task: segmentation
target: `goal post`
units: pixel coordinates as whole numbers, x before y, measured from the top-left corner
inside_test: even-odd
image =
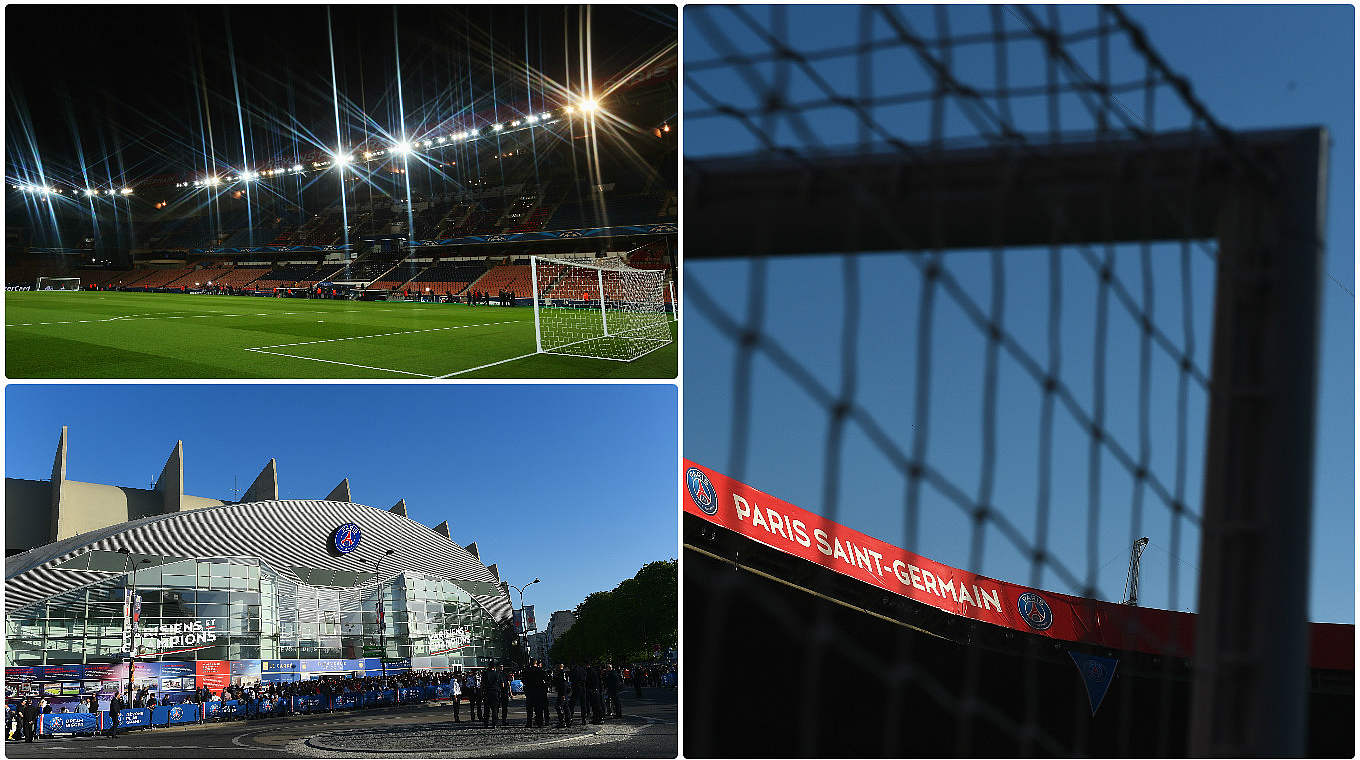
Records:
[[[600,260],[595,265],[559,258],[533,256],[530,260],[535,330],[536,351],[619,361],[632,361],[673,341],[665,296],[667,284],[664,270],[635,269],[615,259]]]
[[[35,291],[55,290],[68,291],[78,291],[81,287],[81,280],[77,277],[47,277],[39,276],[35,283]]]

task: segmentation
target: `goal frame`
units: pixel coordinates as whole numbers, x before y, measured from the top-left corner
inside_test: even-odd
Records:
[[[530,273],[532,301],[534,318],[535,353],[575,356],[622,362],[632,362],[674,342],[673,336],[665,340],[642,339],[657,344],[630,358],[624,358],[579,354],[561,351],[564,348],[604,337],[612,337],[609,331],[607,301],[604,297],[604,273],[609,272],[620,272],[629,271],[642,273],[661,270],[645,270],[628,267],[618,268],[603,267],[549,256],[530,256]],[[595,271],[600,305],[599,312],[603,335],[544,349],[543,340],[541,318],[541,301],[538,278],[538,264],[540,260],[557,265],[569,266]]]
[[[53,291],[70,292],[79,292],[82,287],[82,282],[80,277],[58,277],[40,276],[35,280],[34,287],[34,292],[44,292],[42,286],[44,282],[55,281],[74,281],[77,287],[70,289],[60,289],[54,288]]]
[[[943,149],[912,158],[902,154],[808,155],[770,154],[686,160],[684,189],[687,226],[686,257],[691,260],[830,254],[1210,239],[1218,241],[1204,471],[1201,563],[1189,735],[1190,755],[1303,755],[1305,751],[1308,653],[1307,612],[1328,135],[1322,126],[1223,134],[1171,133],[1091,142]]]

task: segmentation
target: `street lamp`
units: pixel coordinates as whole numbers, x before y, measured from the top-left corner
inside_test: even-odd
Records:
[[[377,594],[377,603],[378,623],[380,639],[380,661],[382,676],[385,686],[386,682],[385,662],[386,658],[385,637],[385,626],[383,600],[383,591],[379,575],[379,570],[381,562],[384,558],[395,555],[395,550],[388,549],[384,556],[380,556],[375,561],[375,583]]]
[[[125,625],[129,631],[128,640],[128,688],[127,693],[130,697],[134,690],[135,652],[136,648],[136,631],[133,606],[136,594],[135,572],[138,564],[150,564],[151,560],[147,558],[142,559],[139,563],[132,563],[129,550],[126,546],[116,550],[125,556],[125,575],[129,576],[130,580],[125,582],[125,603],[127,611],[125,617]]]
[[[524,617],[524,607],[523,594],[526,589],[535,584],[540,582],[540,579],[536,577],[534,580],[526,584],[522,587],[515,586],[512,584],[506,584],[511,588],[515,589],[518,593],[520,602],[521,621],[523,621],[525,630],[520,631],[520,635],[524,637],[526,653],[528,651],[527,632],[527,621]]]

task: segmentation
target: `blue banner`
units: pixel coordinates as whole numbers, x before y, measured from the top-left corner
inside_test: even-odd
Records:
[[[40,666],[39,681],[81,681],[84,676],[84,665],[54,665]]]
[[[379,658],[364,658],[363,663],[363,668],[367,673],[371,674],[375,672],[380,672],[382,668],[381,661]]]
[[[165,705],[152,708],[151,725],[164,725],[197,722],[199,718],[199,705],[192,704]]]
[[[242,676],[260,676],[262,672],[262,662],[259,660],[235,660],[231,662],[231,674],[233,677]]]
[[[433,687],[427,687],[427,695],[439,699],[449,699],[454,696],[452,684],[441,684]]]
[[[1069,653],[1078,669],[1088,694],[1092,717],[1105,697],[1113,680],[1118,663],[1117,659],[1087,654],[1069,650]]]
[[[94,713],[53,713],[40,716],[39,732],[45,735],[61,733],[93,733],[99,731],[99,716]]]
[[[308,673],[336,673],[345,671],[345,660],[341,659],[305,659],[301,661],[301,671]]]
[[[348,672],[361,671],[366,671],[366,662],[362,659],[345,659],[343,661],[344,665],[343,670]]]
[[[228,718],[240,716],[245,713],[245,706],[240,700],[230,700],[225,702],[219,701],[210,701],[204,705],[206,717],[209,719],[218,718]]]
[[[332,699],[332,709],[349,709],[359,707],[361,703],[362,695],[355,693],[346,693],[334,695]]]
[[[405,688],[400,689],[399,696],[400,701],[404,703],[421,700],[424,696],[421,689],[415,688]]]
[[[151,726],[152,709],[148,708],[132,708],[119,711],[118,729],[145,728]],[[103,725],[107,726],[112,725],[106,718]]]
[[[309,712],[323,708],[323,697],[312,695],[314,696],[297,696],[293,697],[293,707],[295,712]]]

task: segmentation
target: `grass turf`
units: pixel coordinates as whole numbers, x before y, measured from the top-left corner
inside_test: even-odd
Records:
[[[11,378],[314,378],[421,379],[455,374],[458,378],[671,379],[677,375],[677,350],[675,341],[632,362],[534,353],[533,309],[458,305],[104,292],[11,292],[6,294],[6,375]]]

